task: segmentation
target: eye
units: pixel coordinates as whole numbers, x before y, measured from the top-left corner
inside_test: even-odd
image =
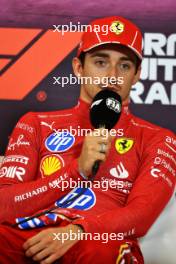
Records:
[[[100,67],[104,67],[108,64],[107,63],[105,60],[101,59],[97,59],[95,62],[96,65]]]
[[[126,71],[130,69],[131,68],[131,64],[129,63],[124,62],[119,65],[119,66],[121,70]]]

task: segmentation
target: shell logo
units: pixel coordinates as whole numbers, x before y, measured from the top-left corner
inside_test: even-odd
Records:
[[[41,172],[43,177],[45,177],[49,176],[57,171],[59,171],[62,167],[63,169],[64,163],[64,162],[62,158],[58,155],[48,155],[44,157],[41,162],[40,169]]]

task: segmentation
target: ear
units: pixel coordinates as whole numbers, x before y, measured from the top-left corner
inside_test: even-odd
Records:
[[[134,74],[133,85],[137,83],[139,81],[141,72],[141,64],[138,68],[138,69],[135,75]]]
[[[82,64],[79,58],[75,57],[74,57],[72,61],[73,73],[74,71],[75,76],[79,78],[80,77],[82,76],[83,69]]]

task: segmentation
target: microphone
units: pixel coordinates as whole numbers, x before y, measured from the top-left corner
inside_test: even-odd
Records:
[[[96,95],[93,100],[90,109],[90,120],[93,127],[97,129],[98,128],[105,128],[109,130],[113,128],[115,126],[119,119],[121,114],[122,105],[122,101],[120,95],[113,91],[109,89],[105,89],[96,94]],[[98,171],[100,164],[101,160],[96,160],[92,168],[92,173],[93,177],[95,176]]]

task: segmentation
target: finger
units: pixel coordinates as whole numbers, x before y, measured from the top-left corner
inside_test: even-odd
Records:
[[[26,250],[39,242],[40,242],[40,238],[39,234],[36,235],[28,239],[23,245],[24,250]]]
[[[95,160],[105,161],[106,159],[106,155],[103,153],[97,152],[94,157]]]
[[[76,240],[71,242],[71,243],[70,245],[70,240],[69,240],[63,245],[61,246],[63,247],[58,248],[56,253],[50,254],[51,255],[47,257],[46,256],[44,260],[39,263],[41,264],[49,264],[54,263],[54,262],[62,257],[76,242],[77,244],[77,241]]]
[[[47,248],[46,248],[41,251],[34,256],[33,255],[33,260],[36,261],[41,261],[48,257],[52,255],[52,253],[53,253],[51,248],[49,247]]]
[[[98,143],[99,143],[102,144],[100,143],[107,144],[108,144],[109,141],[107,137],[102,137],[98,138]]]
[[[46,248],[46,245],[41,242],[38,243],[33,246],[32,246],[26,250],[25,255],[28,257],[32,257],[33,256],[42,250]]]
[[[107,138],[108,134],[108,130],[106,129],[95,129],[94,132],[93,130],[91,134],[90,132],[90,136],[97,137],[103,137]]]

